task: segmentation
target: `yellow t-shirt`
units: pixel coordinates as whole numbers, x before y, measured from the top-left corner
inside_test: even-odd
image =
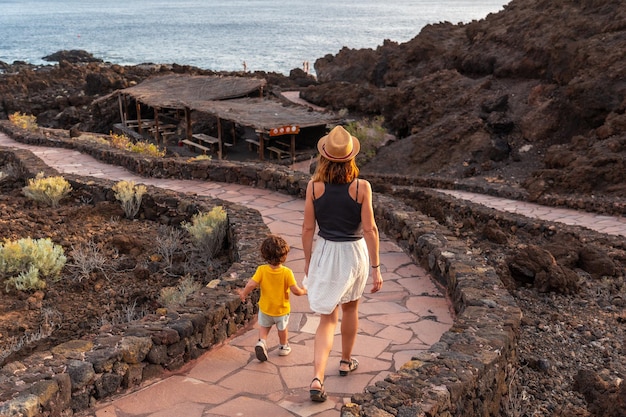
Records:
[[[290,268],[282,266],[274,270],[270,265],[266,264],[258,267],[252,279],[259,284],[260,291],[259,308],[262,312],[270,316],[282,316],[290,313],[290,303],[289,301],[290,287],[296,284],[295,276]]]

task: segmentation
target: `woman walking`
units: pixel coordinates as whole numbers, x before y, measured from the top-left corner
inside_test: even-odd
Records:
[[[359,170],[354,160],[360,149],[360,142],[341,126],[337,126],[318,141],[319,158],[317,168],[307,187],[302,235],[302,240],[305,259],[305,279],[303,283],[308,289],[310,308],[320,315],[320,322],[316,331],[314,347],[314,376],[310,386],[311,401],[322,402],[327,398],[323,382],[328,359],[332,347],[335,328],[339,320],[339,308],[342,314],[341,327],[342,350],[339,371],[342,377],[357,369],[359,362],[351,356],[358,330],[358,303],[363,293],[371,269],[373,279],[371,293],[381,290],[383,281],[380,270],[379,247],[379,235],[374,217],[370,182],[358,178]],[[320,230],[314,246],[314,235],[317,226]]]

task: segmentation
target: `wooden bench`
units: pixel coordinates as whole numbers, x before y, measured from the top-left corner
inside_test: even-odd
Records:
[[[211,152],[211,149],[198,143],[191,141],[187,139],[185,139],[181,141],[183,144],[189,145],[187,146],[191,149],[193,147],[197,148],[203,151],[203,152],[205,155],[207,151]]]
[[[166,137],[171,136],[176,134],[176,131],[164,131],[160,133],[162,137]]]
[[[170,124],[160,124],[158,127],[160,132],[176,129],[178,125]],[[155,124],[153,124],[148,128],[149,132],[154,133],[156,132],[157,128]]]
[[[288,156],[289,152],[279,148],[275,147],[269,147],[265,148],[270,152],[270,159],[272,155],[275,154],[277,160],[278,159],[282,159],[283,155]]]
[[[215,145],[219,143],[219,139],[215,137],[211,136],[201,133],[197,133],[192,135],[193,138],[198,140],[199,141],[206,143],[210,145]]]
[[[250,151],[254,151],[254,150],[258,151],[260,144],[258,140],[250,138],[245,139],[245,140],[248,144],[248,148]]]
[[[281,141],[276,141],[276,144],[280,146],[290,150],[292,144]]]
[[[154,119],[141,119],[141,127],[144,128],[150,128],[153,124],[154,126]],[[139,121],[135,119],[131,120],[126,120],[125,123],[126,127],[134,128],[138,128],[139,126]]]

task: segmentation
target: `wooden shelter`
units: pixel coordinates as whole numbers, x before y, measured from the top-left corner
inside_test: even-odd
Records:
[[[158,141],[166,131],[166,126],[159,122],[160,114],[173,111],[182,113],[185,120],[185,143],[206,150],[205,144],[217,145],[219,158],[222,159],[224,147],[229,144],[225,142],[220,121],[225,120],[254,129],[259,140],[247,139],[258,146],[259,156],[263,160],[266,141],[271,136],[290,135],[289,152],[291,158],[295,160],[296,136],[302,128],[327,125],[338,121],[337,117],[328,113],[319,112],[297,105],[288,105],[276,100],[262,98],[266,81],[262,79],[243,77],[195,76],[174,74],[151,78],[135,86],[118,91],[119,105],[123,126],[136,128],[140,131],[146,128],[152,129]],[[200,133],[192,133],[191,116],[192,111],[204,112],[217,118],[218,134],[216,138]],[[154,110],[154,120],[141,120],[141,105],[147,105]],[[128,120],[129,108],[129,98],[135,100],[137,119]],[[280,149],[273,148],[277,156],[281,155]],[[250,97],[257,92],[259,97]]]

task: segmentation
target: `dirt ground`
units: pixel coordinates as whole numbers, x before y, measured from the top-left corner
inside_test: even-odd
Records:
[[[52,208],[25,197],[22,192],[24,181],[0,180],[0,235],[3,239],[16,240],[28,237],[33,239],[50,238],[52,242],[63,247],[67,261],[58,281],[47,279],[45,291],[20,291],[2,286],[0,300],[0,365],[68,340],[83,338],[99,332],[109,326],[137,319],[164,306],[159,301],[160,290],[165,287],[177,287],[184,276],[189,275],[198,283],[204,285],[219,275],[227,261],[221,257],[208,263],[193,259],[191,241],[183,235],[173,235],[171,229],[153,222],[127,219],[119,202],[102,202],[93,204],[85,197],[73,192],[62,201],[59,208]],[[165,258],[163,248],[173,248],[171,257]],[[181,239],[176,245],[170,245],[172,235]]]

